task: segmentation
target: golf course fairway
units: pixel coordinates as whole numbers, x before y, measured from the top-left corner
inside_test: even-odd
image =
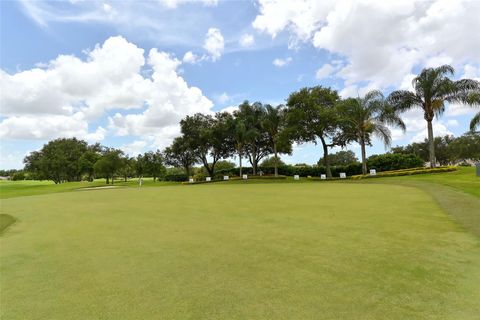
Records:
[[[114,189],[66,192],[1,199],[1,211],[16,219],[1,236],[1,319],[310,319],[478,319],[480,312],[480,239],[463,228],[427,193],[412,186],[374,183],[283,183],[233,184],[220,183],[190,186],[177,185],[139,188],[125,187]]]

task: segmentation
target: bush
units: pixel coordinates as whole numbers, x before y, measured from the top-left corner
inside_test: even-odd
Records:
[[[326,174],[326,169],[322,166],[308,166],[310,165],[302,166],[283,165],[278,167],[278,171],[279,175],[289,176],[298,175],[302,177],[312,176],[313,177],[320,177],[321,174]],[[362,172],[361,165],[360,163],[355,163],[345,166],[332,166],[331,169],[333,177],[338,177],[341,172],[345,172],[349,176],[359,174]],[[220,170],[216,173],[220,176],[226,175],[239,176],[239,168],[233,168],[235,169],[224,170]],[[262,166],[258,168],[258,172],[262,171],[266,175],[274,175],[274,167],[266,167]],[[242,174],[252,175],[252,167],[247,167],[242,169]]]
[[[402,176],[421,174],[426,174],[439,173],[455,171],[458,169],[455,167],[438,167],[436,168],[416,168],[408,170],[404,170],[388,171],[378,173],[374,176],[366,175],[356,175],[351,177],[351,179],[357,180],[369,178],[389,177]]]
[[[367,160],[367,166],[371,169],[375,169],[380,172],[385,171],[422,167],[424,163],[422,159],[416,155],[412,154],[384,154],[380,155],[376,155],[370,156]]]
[[[25,180],[25,175],[23,171],[19,171],[14,173],[13,174],[11,178],[14,181]]]
[[[186,174],[167,174],[164,176],[164,180],[167,181],[179,182],[188,181],[188,178]]]
[[[260,167],[274,167],[275,163],[275,159],[276,160],[274,156],[267,158],[262,161],[260,165]],[[278,157],[277,161],[277,165],[280,166],[285,166],[286,164]]]

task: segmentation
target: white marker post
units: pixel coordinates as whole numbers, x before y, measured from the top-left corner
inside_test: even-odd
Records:
[[[340,178],[342,179],[346,179],[346,173],[342,173],[344,172],[340,173]]]
[[[193,178],[189,178],[189,183],[193,183],[194,181],[194,179]]]
[[[376,169],[370,169],[370,176],[376,176]]]
[[[243,176],[242,174],[242,179],[247,180],[248,179],[248,175],[244,174]]]
[[[321,174],[321,177],[320,175],[321,180],[326,180],[326,174]]]
[[[211,181],[211,177],[206,177],[206,181],[209,182]]]
[[[224,176],[223,179],[224,180],[226,181],[229,180],[229,176]]]
[[[294,175],[294,180],[299,180],[300,179],[299,175]]]

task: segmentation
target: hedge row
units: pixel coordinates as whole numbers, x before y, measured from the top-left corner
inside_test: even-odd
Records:
[[[420,167],[424,165],[424,163],[422,159],[416,155],[412,154],[383,154],[381,155],[373,155],[368,158],[367,165],[369,169],[375,169],[378,171],[388,171],[411,168]]]
[[[455,171],[458,169],[454,167],[439,167],[435,168],[430,168],[418,169],[416,168],[412,170],[403,170],[391,171],[376,173],[378,174],[373,176],[367,175],[356,175],[349,178],[356,180],[371,178],[387,177],[404,176],[420,174],[429,174],[447,172]]]
[[[163,178],[165,181],[180,182],[188,181],[188,176],[185,174],[168,174],[163,177]]]
[[[278,167],[278,171],[279,175],[289,176],[298,175],[302,177],[313,176],[319,176],[322,174],[326,174],[326,169],[322,166],[300,166],[284,165]],[[356,163],[345,166],[331,166],[332,176],[339,176],[340,172],[344,172],[348,175],[353,175],[362,173],[361,163]],[[239,176],[239,168],[232,168],[234,169],[220,170],[216,173],[219,175],[230,175]],[[274,167],[259,167],[256,173],[262,172],[266,175],[274,175]],[[254,172],[251,167],[246,167],[242,169],[242,174],[246,174],[250,175]]]
[[[257,175],[253,176],[254,175],[249,175],[247,180],[282,180],[287,178],[286,176],[282,175],[280,175],[276,177],[272,175],[268,175],[262,176]],[[218,182],[227,181],[225,180],[223,180],[223,175],[222,178],[214,179],[210,181],[203,180],[199,180],[192,182],[187,181],[183,181],[182,184],[200,184]],[[238,177],[230,177],[228,181],[235,180],[243,180],[243,179],[237,176]]]

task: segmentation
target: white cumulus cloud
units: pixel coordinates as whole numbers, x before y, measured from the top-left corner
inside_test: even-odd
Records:
[[[0,100],[1,108],[0,137],[10,139],[38,139],[43,140],[61,137],[70,137],[74,136],[92,141],[102,141],[109,131],[102,127],[90,128],[89,124],[105,116],[108,111],[116,111],[115,115],[108,118],[108,128],[110,133],[136,136],[151,141],[156,146],[167,145],[173,137],[179,133],[178,123],[185,115],[197,112],[210,112],[213,104],[198,88],[189,86],[185,80],[178,74],[177,69],[181,62],[173,56],[152,48],[145,59],[144,50],[121,37],[112,37],[88,52],[86,58],[82,59],[72,55],[61,55],[49,62],[45,68],[35,68],[11,74],[0,70]],[[143,70],[149,70],[149,76],[145,76]]]
[[[417,67],[432,66],[444,63],[453,63],[460,69],[466,64],[474,65],[480,63],[480,41],[476,41],[480,27],[478,16],[480,9],[480,1],[472,0],[461,0],[457,1],[441,0],[428,1],[416,0],[381,1],[369,0],[356,1],[314,0],[292,1],[272,0],[259,0],[259,13],[253,22],[253,27],[274,37],[281,32],[289,32],[290,42],[299,43],[309,42],[318,48],[342,57],[345,61],[336,76],[344,80],[346,86],[368,82],[370,86],[379,88],[398,87]]]
[[[330,64],[326,63],[328,64],[325,64],[317,70],[316,74],[316,78],[319,80],[329,77],[334,71],[335,69],[335,67]]]
[[[239,44],[243,47],[250,47],[255,44],[255,39],[253,35],[249,34],[243,34],[240,39],[239,42]]]
[[[272,61],[272,64],[277,67],[283,67],[289,64],[292,60],[292,58],[291,57],[287,57],[286,59],[277,58]]]
[[[212,61],[215,61],[220,58],[224,50],[224,39],[219,29],[215,28],[209,28],[207,34],[206,34],[204,43],[203,48],[210,54]]]

